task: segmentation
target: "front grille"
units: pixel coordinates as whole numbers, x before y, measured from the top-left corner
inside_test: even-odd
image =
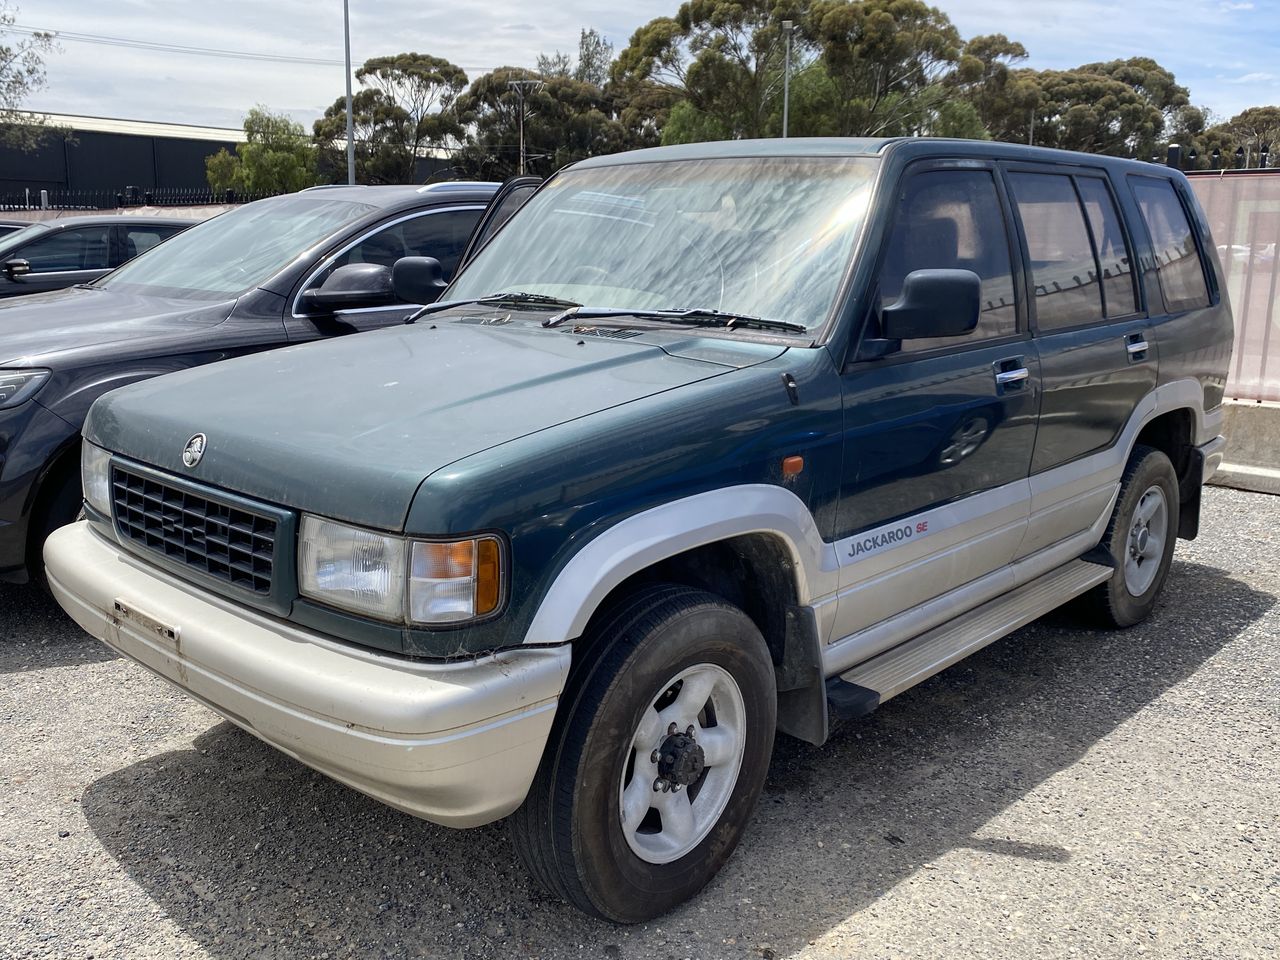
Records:
[[[210,492],[209,496],[116,465],[112,469],[112,492],[117,532],[123,537],[199,573],[267,598],[272,592],[278,525],[277,519],[219,500]]]

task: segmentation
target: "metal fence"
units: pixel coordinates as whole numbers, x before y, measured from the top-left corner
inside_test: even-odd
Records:
[[[1280,170],[1190,174],[1191,185],[1205,210],[1226,277],[1226,285],[1235,320],[1235,346],[1228,377],[1227,394],[1230,398],[1260,401],[1280,401],[1280,291],[1278,285],[1277,253],[1280,248]]]
[[[0,193],[0,211],[8,212],[34,210],[94,211],[119,209],[139,206],[154,207],[183,207],[245,203],[272,195],[267,193],[247,194],[229,190],[216,193],[208,189],[150,188],[129,186],[116,190],[84,190],[28,188]]]

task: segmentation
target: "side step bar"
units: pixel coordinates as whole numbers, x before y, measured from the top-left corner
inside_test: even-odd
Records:
[[[1115,570],[1112,566],[1076,559],[1004,595],[994,599],[938,627],[881,654],[826,682],[829,714],[834,718],[847,719],[870,713],[877,706],[1110,578]]]

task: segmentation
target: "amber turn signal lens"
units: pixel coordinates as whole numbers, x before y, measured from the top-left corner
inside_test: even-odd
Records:
[[[782,472],[784,476],[789,477],[798,475],[804,469],[804,460],[802,456],[787,456],[782,462]]]
[[[494,611],[499,606],[501,579],[500,552],[498,540],[487,538],[476,541],[475,582],[475,616],[483,616]]]

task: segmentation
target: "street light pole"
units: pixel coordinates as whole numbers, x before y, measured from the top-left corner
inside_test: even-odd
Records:
[[[785,36],[784,71],[784,96],[782,130],[782,137],[787,139],[789,124],[789,88],[791,53],[793,26],[793,20],[783,20],[782,25]]]
[[[356,183],[355,170],[355,155],[352,95],[352,73],[349,20],[349,0],[343,0],[346,79],[346,142],[347,164],[347,183],[352,185]]]

